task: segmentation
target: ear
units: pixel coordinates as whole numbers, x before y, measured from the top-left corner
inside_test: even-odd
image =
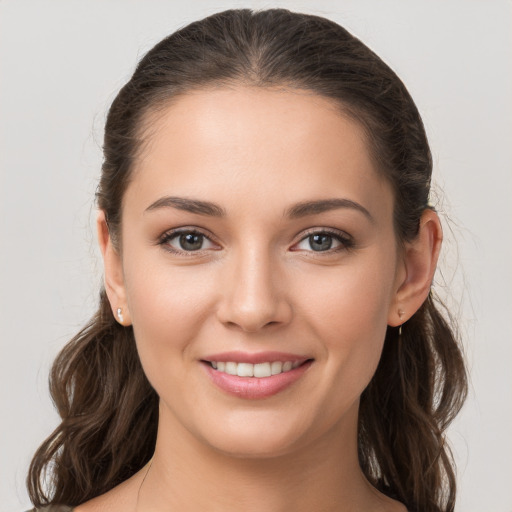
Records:
[[[388,314],[388,326],[398,326],[406,322],[421,306],[428,297],[436,268],[443,237],[442,230],[438,215],[432,210],[428,209],[424,211],[420,220],[419,232],[416,238],[405,245],[402,263],[402,268],[397,274],[396,291]]]
[[[112,240],[106,220],[104,211],[100,210],[97,217],[97,230],[99,246],[103,257],[104,267],[104,280],[105,288],[112,310],[115,319],[124,326],[131,325],[131,320],[127,304],[121,256],[114,246]]]

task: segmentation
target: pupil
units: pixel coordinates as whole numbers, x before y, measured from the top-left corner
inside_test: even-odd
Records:
[[[180,235],[180,245],[183,249],[192,251],[201,249],[202,243],[202,235],[191,233],[187,233],[189,234],[184,234]]]
[[[322,251],[330,249],[332,245],[332,239],[331,235],[321,234],[310,235],[310,244],[313,250],[318,251]]]

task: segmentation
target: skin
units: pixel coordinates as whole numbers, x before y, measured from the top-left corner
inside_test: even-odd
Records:
[[[403,505],[378,493],[364,478],[357,460],[357,419],[360,395],[370,380],[379,361],[387,325],[396,326],[406,321],[425,302],[434,273],[442,237],[438,218],[432,210],[423,213],[418,238],[399,250],[393,227],[393,193],[374,167],[361,126],[341,114],[330,101],[309,92],[235,86],[190,92],[150,119],[151,129],[123,201],[121,248],[113,246],[101,211],[98,220],[99,238],[105,264],[105,285],[114,312],[121,306],[124,325],[133,325],[142,366],[161,399],[157,446],[151,465],[106,494],[76,508],[77,512],[119,510],[298,511],[404,511]],[[201,362],[207,355],[232,350],[252,353],[275,350],[308,356],[314,362],[301,378],[285,390],[266,399],[248,400],[228,395],[212,384]],[[169,196],[215,202],[225,213],[222,217],[190,212],[172,206],[148,207]],[[342,207],[298,217],[286,215],[298,203],[335,198],[352,201]],[[180,250],[179,238],[162,237],[175,228],[192,228],[208,237],[199,251]],[[334,231],[331,250],[314,251],[308,235]]]

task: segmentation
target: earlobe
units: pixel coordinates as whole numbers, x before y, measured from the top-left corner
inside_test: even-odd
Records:
[[[429,209],[424,211],[420,220],[419,232],[415,239],[405,244],[403,262],[405,270],[396,286],[395,296],[389,312],[388,325],[393,326],[399,326],[406,322],[421,306],[427,298],[430,290],[436,268],[443,237],[439,218],[435,211]]]
[[[114,245],[109,230],[104,212],[100,210],[97,217],[97,230],[99,246],[103,257],[104,269],[104,282],[105,288],[112,310],[115,319],[122,325],[126,326],[131,324],[129,312],[127,304],[121,255]]]

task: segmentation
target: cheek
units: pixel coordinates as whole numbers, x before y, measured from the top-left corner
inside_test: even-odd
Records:
[[[374,264],[348,267],[318,281],[314,287],[312,283],[306,283],[302,292],[304,299],[302,308],[308,324],[314,331],[314,336],[322,340],[323,355],[327,362],[328,371],[331,380],[336,373],[334,380],[347,398],[357,398],[371,379],[379,361],[387,327],[387,318],[392,296],[394,269],[393,262],[380,261]]]
[[[322,276],[317,274],[314,280],[305,280],[300,294],[304,299],[305,310],[309,312],[313,323],[315,318],[331,332],[351,332],[355,334],[370,331],[374,327],[378,326],[380,331],[386,326],[388,313],[391,301],[393,282],[393,269],[382,261],[381,264],[352,266],[326,273]]]
[[[164,375],[166,380],[172,375],[179,377],[185,369],[181,363],[185,360],[192,341],[198,334],[211,308],[212,294],[208,280],[200,271],[191,272],[190,267],[177,268],[160,264],[156,265],[146,264],[143,269],[126,261],[125,268],[125,279],[129,309],[131,315],[136,342],[141,361],[150,382],[158,389],[158,377]]]

